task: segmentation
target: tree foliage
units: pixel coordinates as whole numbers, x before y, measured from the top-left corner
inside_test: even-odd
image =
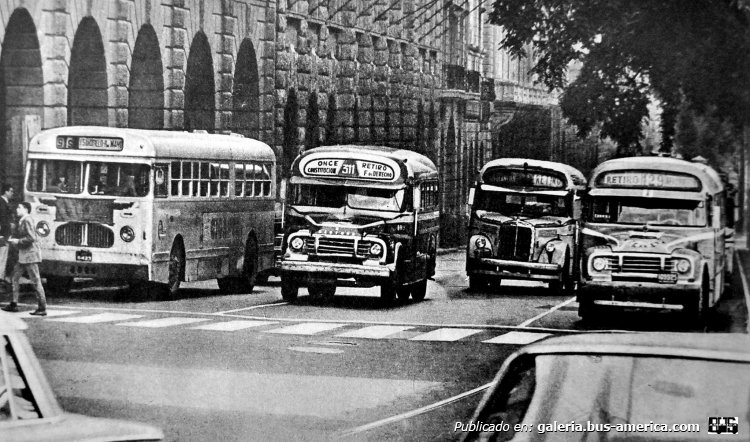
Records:
[[[490,22],[504,27],[506,33],[501,45],[515,56],[530,56],[526,49],[532,48],[536,63],[532,71],[550,90],[562,89],[561,105],[564,116],[577,126],[581,135],[588,134],[595,125],[602,124],[602,136],[610,136],[623,148],[633,148],[639,144],[642,119],[648,115],[647,103],[655,96],[664,106],[663,124],[672,125],[683,101],[698,115],[710,112],[718,119],[737,125],[743,123],[750,108],[750,41],[748,29],[748,9],[744,1],[732,0],[495,0],[489,15]],[[568,66],[575,61],[582,63],[580,73],[572,83],[566,84]],[[668,127],[663,133],[668,139],[672,135]]]

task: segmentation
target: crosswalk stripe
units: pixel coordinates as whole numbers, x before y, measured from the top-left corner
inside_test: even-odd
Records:
[[[61,317],[50,319],[50,321],[81,323],[96,323],[117,321],[121,321],[140,318],[144,316],[140,315],[136,315],[112,313],[102,313],[98,314],[75,317]]]
[[[192,327],[192,329],[220,331],[235,331],[255,327],[277,324],[277,322],[267,321],[239,320],[233,321],[219,322]]]
[[[188,324],[200,322],[209,320],[204,318],[169,317],[165,318],[162,318],[150,320],[116,324],[120,326],[138,327],[153,328],[157,328]]]
[[[549,333],[541,333],[521,332],[513,331],[481,342],[485,343],[502,344],[515,344],[522,345],[534,342],[550,335]]]
[[[424,341],[455,341],[474,334],[480,333],[485,330],[457,328],[441,328],[436,330],[413,337],[409,340]]]
[[[337,335],[338,337],[357,338],[382,339],[387,337],[413,328],[409,326],[370,326],[364,328],[345,332]]]
[[[325,323],[303,323],[294,325],[266,331],[266,333],[286,334],[311,335],[345,326],[347,324]]]

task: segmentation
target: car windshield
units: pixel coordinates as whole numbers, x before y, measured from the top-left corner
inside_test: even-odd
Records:
[[[564,196],[560,196],[534,193],[513,193],[485,190],[480,190],[475,198],[474,209],[498,213],[508,216],[537,217],[549,216],[564,217],[569,216]]]
[[[592,222],[646,225],[677,226],[705,226],[707,222],[707,211],[703,201],[648,198],[632,198],[597,197],[593,199],[591,218]]]
[[[584,432],[578,432],[579,439],[590,440],[586,435],[588,425],[599,430],[588,431],[594,441],[602,437],[608,440],[654,440],[659,441],[714,440],[708,432],[709,416],[726,416],[725,410],[732,410],[732,416],[747,416],[750,410],[750,371],[747,364],[693,359],[600,355],[542,355],[534,358],[533,362],[509,377],[510,382],[501,384],[478,417],[484,423],[497,423],[501,419],[510,424],[510,431],[500,433],[492,432],[476,435],[470,440],[567,441],[576,431],[575,425],[553,429],[550,424],[581,424]],[[513,423],[520,423],[532,431],[512,431]],[[675,431],[674,424],[693,424]]]
[[[59,160],[47,160],[35,159],[30,161],[30,169],[27,182],[27,189],[33,192],[68,194],[82,194],[86,182],[88,194],[96,195],[135,197],[142,197],[148,194],[150,187],[150,166],[144,164],[96,162],[82,162]]]
[[[312,206],[330,208],[341,208],[345,207],[380,211],[401,212],[405,207],[405,189],[376,188],[367,187],[322,185],[300,184],[293,187],[292,204],[304,206]]]

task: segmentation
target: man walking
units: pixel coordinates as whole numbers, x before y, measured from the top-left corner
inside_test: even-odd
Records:
[[[20,288],[20,278],[25,271],[34,285],[36,291],[38,306],[36,310],[29,314],[39,316],[46,316],[46,299],[40,276],[38,265],[41,261],[41,250],[38,243],[33,221],[30,215],[31,209],[30,203],[24,201],[19,203],[16,210],[19,219],[15,234],[8,242],[18,249],[18,261],[14,267],[12,275],[12,302],[1,310],[17,312]]]
[[[14,193],[14,189],[12,185],[5,183],[0,186],[0,285],[5,286],[9,286],[6,269],[9,249],[7,242],[11,235],[11,225],[14,215],[10,201]]]

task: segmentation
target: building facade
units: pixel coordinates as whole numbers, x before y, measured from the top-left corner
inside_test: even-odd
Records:
[[[25,145],[38,130],[68,125],[95,125],[174,130],[232,131],[260,139],[277,149],[280,204],[284,198],[283,178],[298,151],[324,144],[347,143],[383,144],[411,149],[432,157],[442,172],[443,245],[462,245],[466,196],[477,169],[490,158],[533,154],[537,157],[565,158],[562,125],[553,99],[532,83],[529,60],[517,60],[497,51],[501,30],[487,24],[480,0],[135,0],[0,0],[0,112],[5,122],[0,127],[0,181],[22,184]]]

